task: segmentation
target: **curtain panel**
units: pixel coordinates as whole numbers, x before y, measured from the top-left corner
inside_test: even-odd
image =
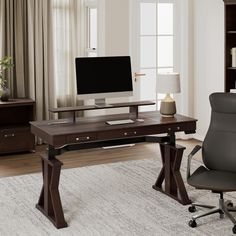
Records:
[[[1,45],[0,50],[0,57],[8,55],[13,57],[14,68],[8,75],[11,94],[13,98],[28,97],[36,100],[36,116],[37,120],[48,119],[54,117],[48,111],[50,107],[65,106],[72,106],[82,104],[77,99],[75,65],[75,57],[81,56],[85,56],[86,37],[85,22],[85,9],[84,0],[0,0],[0,41]]]
[[[54,47],[55,71],[55,80],[56,94],[57,104],[59,107],[64,106],[73,106],[80,105],[83,103],[77,99],[76,81],[75,62],[75,58],[81,56],[85,56],[86,52],[85,50],[86,46],[86,32],[85,27],[86,23],[85,0],[52,0],[53,4],[53,25]],[[84,113],[81,112],[77,115],[81,115]]]
[[[11,91],[12,97],[16,98],[23,97],[28,97],[36,100],[36,116],[38,120],[48,119],[49,115],[48,108],[55,106],[54,73],[53,48],[52,19],[52,9],[51,0],[0,0],[1,24],[2,32],[2,47],[1,56],[9,55],[13,57],[14,68],[9,76],[9,83],[8,85]]]

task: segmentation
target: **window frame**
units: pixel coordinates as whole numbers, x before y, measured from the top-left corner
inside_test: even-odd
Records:
[[[167,68],[173,69],[169,71],[177,72],[179,68],[178,60],[179,56],[179,51],[178,47],[179,43],[179,34],[178,21],[179,23],[178,14],[178,4],[181,4],[177,2],[180,0],[139,0],[138,2],[139,6],[142,3],[155,3],[156,5],[156,16],[158,17],[158,4],[161,3],[169,3],[173,4],[173,34],[167,35],[173,37],[173,65],[171,66],[158,66],[158,38],[165,35],[159,35],[158,32],[158,18],[156,20],[157,26],[155,35],[152,35],[156,37],[156,63],[155,67],[141,67],[141,65],[139,65],[140,71],[147,69],[155,69],[156,71],[156,80],[160,69],[169,69]],[[160,103],[163,98],[165,94],[161,94],[156,92],[156,110],[160,110]],[[140,29],[139,29],[137,33],[140,40],[142,36],[146,36],[141,34]],[[140,48],[139,42],[137,45]],[[155,86],[158,86],[157,82]],[[140,59],[140,55],[139,55],[139,61]]]
[[[98,51],[98,44],[96,48],[91,47],[90,43],[91,39],[91,35],[90,34],[91,30],[90,25],[90,10],[92,9],[96,9],[97,11],[97,30],[98,28],[98,6],[97,1],[93,0],[87,0],[85,3],[86,20],[85,24],[86,32],[86,49],[85,47],[86,56],[89,56],[90,53],[94,53],[97,57]],[[97,44],[98,42],[98,31],[97,33]]]

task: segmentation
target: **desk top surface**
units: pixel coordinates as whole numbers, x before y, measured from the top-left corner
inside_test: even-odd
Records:
[[[85,117],[76,119],[76,123],[69,123],[65,124],[57,123],[56,122],[66,121],[67,119],[54,120],[36,121],[30,122],[31,126],[31,131],[35,134],[40,136],[40,132],[50,136],[84,133],[89,132],[103,132],[131,128],[158,126],[174,125],[190,123],[196,123],[196,119],[184,116],[177,114],[173,117],[162,117],[159,112],[155,111],[156,112],[139,112],[139,119],[143,119],[143,122],[137,121],[134,123],[118,125],[109,125],[105,123],[106,121],[124,119],[130,119],[129,114],[121,114],[101,116]]]

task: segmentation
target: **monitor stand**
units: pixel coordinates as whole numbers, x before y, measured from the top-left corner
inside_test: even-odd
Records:
[[[112,105],[108,104],[106,104],[105,99],[105,98],[101,99],[95,99],[95,107],[100,108],[113,107]]]

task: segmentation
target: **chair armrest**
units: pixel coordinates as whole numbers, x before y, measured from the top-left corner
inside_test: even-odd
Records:
[[[190,176],[190,170],[192,157],[202,148],[200,145],[196,145],[189,155],[188,155],[187,170],[187,180]]]

